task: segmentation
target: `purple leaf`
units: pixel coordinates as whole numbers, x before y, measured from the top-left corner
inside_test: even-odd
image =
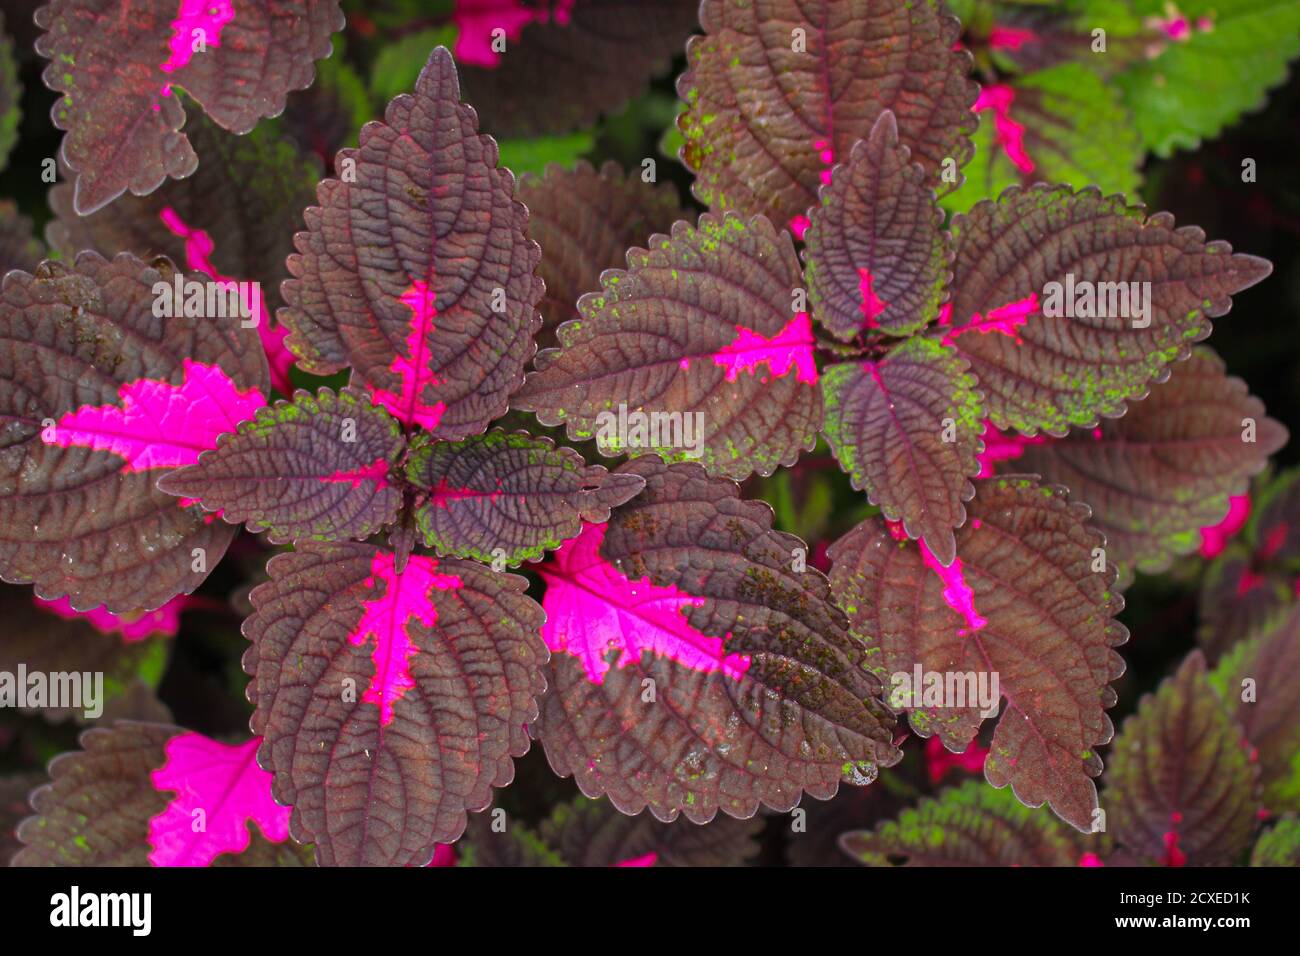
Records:
[[[1011,784],[1017,798],[1031,808],[1049,802],[1061,819],[1088,833],[1097,801],[1093,779],[1103,767],[1093,748],[1110,740],[1114,729],[1105,711],[1116,699],[1108,683],[1122,674],[1125,665],[1113,648],[1127,640],[1127,629],[1111,619],[1124,605],[1112,587],[1116,568],[1094,571],[1095,551],[1104,539],[1086,526],[1087,508],[1067,502],[1064,490],[1019,476],[978,481],[966,524],[956,533],[956,559],[945,568],[931,553],[879,519],[869,518],[830,547],[835,599],[850,612],[850,632],[872,650],[870,669],[889,685],[895,706],[908,710],[911,726],[923,738],[938,734],[949,751],[962,752],[971,744],[988,713],[1006,699],[984,769],[988,781],[998,788]],[[953,694],[938,700],[922,693],[932,680],[938,674],[941,686],[953,685]],[[992,700],[976,702],[972,679],[991,692]]]
[[[487,806],[493,786],[505,786],[513,777],[512,758],[528,750],[527,725],[536,715],[547,651],[538,636],[542,612],[524,593],[525,580],[468,562],[413,555],[399,571],[394,553],[365,545],[305,543],[268,563],[271,580],[252,591],[255,612],[243,627],[253,646],[245,655],[255,732],[265,737],[260,760],[274,773],[276,798],[295,807],[290,829],[298,840],[315,843],[321,863],[328,865],[422,865],[430,861],[436,844],[454,841],[465,828],[466,812]]]
[[[20,821],[31,814],[27,801],[28,794],[44,781],[41,773],[20,773],[0,776],[0,867],[9,865],[9,861],[18,853],[22,846],[16,835],[16,829]]]
[[[9,440],[0,461],[0,525],[24,532],[0,545],[0,575],[14,583],[35,582],[37,595],[50,601],[68,595],[75,610],[88,610],[103,604],[112,612],[156,609],[178,594],[191,592],[218,562],[234,532],[153,487],[162,469],[188,463],[262,403],[268,387],[266,366],[255,333],[234,320],[154,316],[156,282],[171,286],[177,275],[164,258],[148,266],[126,253],[110,262],[86,252],[72,266],[44,263],[33,276],[17,271],[6,276],[0,301],[0,329],[13,375],[0,391],[0,412],[11,419]]]
[[[704,214],[695,228],[683,220],[674,224],[671,236],[653,235],[648,249],[634,248],[627,253],[628,271],[608,270],[601,276],[602,291],[585,294],[577,305],[582,317],[559,327],[560,348],[543,351],[513,407],[534,412],[544,425],[566,424],[570,439],[596,438],[602,453],[655,451],[670,461],[699,456],[711,471],[735,478],[771,473],[777,466],[793,464],[802,450],[812,448],[822,416],[811,324],[807,313],[792,311],[800,276],[792,242],[765,219]]]
[[[937,316],[948,294],[952,253],[932,188],[919,164],[910,162],[910,149],[899,144],[897,119],[886,110],[872,128],[869,140],[860,140],[829,184],[822,186],[820,202],[811,212],[811,225],[806,234],[805,275],[813,317],[836,336],[846,341],[866,330],[878,328],[893,335],[909,335]]]
[[[968,78],[970,54],[952,49],[961,29],[955,18],[938,15],[931,3],[900,4],[892,0],[703,0],[699,19],[706,35],[692,38],[687,48],[687,71],[678,79],[678,94],[688,107],[677,121],[686,139],[681,158],[698,175],[693,187],[696,197],[715,211],[732,209],[745,214],[763,213],[782,225],[805,228],[804,214],[818,201],[818,187],[829,180],[832,167],[849,155],[856,141],[867,138],[882,110],[895,113],[900,137],[935,185],[940,166],[950,157],[960,168],[974,152],[970,137],[978,122],[970,110],[978,89]]]
[[[336,394],[324,388],[316,395],[299,390],[291,402],[277,402],[241,425],[238,434],[227,435],[195,463],[165,475],[157,484],[162,491],[196,501],[234,525],[246,521],[251,531],[267,531],[270,541],[365,539],[393,521],[401,504],[401,491],[392,472],[406,446],[396,422],[365,395],[347,388]]]
[[[625,175],[613,161],[603,164],[598,174],[587,162],[580,162],[572,171],[551,164],[542,178],[528,173],[519,181],[519,197],[529,209],[528,235],[542,246],[540,273],[547,289],[541,307],[544,323],[543,335],[553,340],[555,327],[577,315],[576,303],[583,293],[598,288],[602,271],[624,265],[626,250],[659,231],[666,230],[684,215],[672,186],[647,184],[637,174]]]
[[[65,94],[52,113],[55,126],[68,132],[60,154],[77,175],[74,205],[80,215],[92,214],[127,190],[143,196],[158,188],[168,176],[179,180],[194,173],[199,160],[185,134],[179,132],[187,117],[174,88],[186,91],[217,124],[238,134],[249,133],[261,118],[279,115],[289,91],[309,87],[315,74],[313,61],[331,54],[331,34],[345,25],[337,0],[268,0],[255,4],[210,0],[154,0],[137,0],[126,7],[114,0],[53,0],[36,12],[36,23],[46,31],[36,42],[37,52],[51,61],[42,78],[54,92]]]
[[[883,360],[832,365],[825,372],[822,384],[827,412],[823,431],[843,469],[850,474],[854,488],[867,490],[870,501],[881,506],[885,519],[902,521],[908,536],[922,538],[943,565],[950,564],[955,554],[953,530],[965,521],[965,503],[975,492],[969,478],[981,472],[976,450],[982,425],[978,392],[963,360],[954,349],[917,336],[897,345]]]
[[[841,781],[863,785],[901,756],[891,745],[892,719],[878,699],[880,684],[864,670],[860,649],[848,636],[820,572],[791,570],[803,545],[797,538],[771,530],[771,510],[763,503],[742,501],[733,482],[709,477],[695,464],[667,466],[653,458],[639,458],[619,470],[646,478],[648,488],[614,513],[607,526],[593,525],[537,570],[547,585],[543,635],[553,652],[554,687],[546,699],[538,731],[553,770],[574,778],[587,796],[607,795],[619,811],[635,814],[648,807],[656,818],[670,821],[683,811],[691,822],[706,823],[719,811],[749,819],[761,804],[788,811],[804,791],[823,800],[834,794]]]
[[[1258,803],[1257,769],[1250,764],[1241,729],[1210,686],[1201,651],[1191,652],[1175,675],[1163,681],[1156,693],[1144,696],[1116,739],[1104,795],[1109,831],[1128,853],[1145,863],[1171,866],[1231,864],[1251,846]]]
[[[352,366],[354,385],[367,387],[376,401],[407,426],[418,425],[440,438],[456,439],[480,432],[506,410],[508,394],[519,386],[541,320],[535,309],[544,285],[534,273],[541,250],[524,236],[528,210],[513,199],[513,174],[497,167],[497,148],[489,137],[478,135],[474,111],[460,102],[456,70],[448,51],[434,49],[412,95],[403,93],[389,104],[383,123],[369,123],[362,131],[360,149],[340,151],[336,166],[344,178],[325,180],[318,189],[319,206],[306,210],[307,232],[298,233],[282,293],[288,305],[278,316],[290,330],[288,344],[306,370],[324,375]]]
[[[31,220],[17,210],[16,206],[10,199],[0,200],[0,276],[14,269],[32,272],[45,256],[45,249],[41,242],[34,237]]]
[[[456,48],[457,59],[465,68],[464,83],[469,99],[480,107],[484,127],[501,136],[530,137],[565,132],[591,125],[600,115],[614,111],[646,89],[652,77],[667,72],[673,57],[681,52],[696,22],[698,0],[553,0],[553,16],[545,17],[545,8],[527,11],[512,3],[506,11],[498,9],[470,24],[470,33],[462,32]],[[490,31],[498,26],[508,31],[506,51],[497,55],[490,46]]]
[[[577,452],[525,434],[496,430],[457,443],[430,441],[419,435],[413,443],[406,470],[409,481],[422,490],[424,498],[415,515],[426,545],[441,554],[518,564],[525,560],[536,560],[582,531],[582,522],[607,522],[611,507],[622,504],[642,490],[645,481],[635,474],[610,474],[600,465],[588,466]]]
[[[971,781],[943,791],[936,797],[926,797],[914,808],[903,811],[899,818],[882,824],[871,831],[861,830],[844,833],[839,840],[843,851],[864,866],[976,866],[980,867],[1047,866],[1064,867],[1082,865],[1083,856],[1105,849],[1102,834],[1081,835],[1044,810],[1026,808],[1010,792],[991,789],[980,781]]]
[[[1092,507],[1092,523],[1106,535],[1107,559],[1121,564],[1121,580],[1131,579],[1134,569],[1152,574],[1169,568],[1173,558],[1195,550],[1201,527],[1215,523],[1228,512],[1230,496],[1246,492],[1250,477],[1265,468],[1269,457],[1287,442],[1287,430],[1278,422],[1265,416],[1262,402],[1248,393],[1245,381],[1227,375],[1221,358],[1202,347],[1185,362],[1175,365],[1167,383],[1154,386],[1146,400],[1132,403],[1123,417],[1105,420],[1096,430],[1075,429],[1064,438],[1027,447],[1016,464],[1017,470],[1030,471],[1070,488],[1073,496]],[[1247,419],[1255,424],[1248,429],[1242,423]]]
[[[1198,227],[1177,228],[1167,212],[1147,217],[1140,207],[1127,207],[1122,197],[1103,198],[1097,190],[1042,186],[1013,188],[953,219],[952,230],[956,247],[951,314],[942,338],[969,359],[986,399],[987,414],[997,428],[1013,427],[1025,434],[1064,435],[1069,426],[1094,427],[1099,416],[1114,417],[1164,375],[1166,366],[1188,355],[1192,343],[1210,334],[1209,318],[1226,314],[1233,294],[1262,280],[1272,268],[1264,259],[1232,254],[1227,242],[1208,242]],[[1149,295],[1129,284],[1150,282]],[[1102,283],[1116,284],[1114,297]]]
[[[1198,599],[1198,625],[1197,640],[1211,665],[1217,662],[1229,649],[1250,638],[1268,631],[1286,616],[1295,599],[1294,584],[1287,577],[1258,568],[1255,559],[1245,548],[1233,546],[1213,562],[1202,579]]]

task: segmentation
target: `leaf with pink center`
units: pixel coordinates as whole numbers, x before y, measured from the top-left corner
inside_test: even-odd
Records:
[[[645,91],[653,77],[667,73],[675,56],[679,56],[697,21],[698,0],[542,0],[536,4],[508,3],[501,0],[459,0],[457,14],[472,18],[473,34],[461,34],[454,53],[464,69],[464,83],[468,98],[478,106],[484,128],[499,136],[536,137],[590,127],[599,116],[617,111],[624,103]],[[491,48],[492,28],[507,30],[506,49],[498,54]],[[526,19],[519,8],[529,10]]]
[[[687,106],[677,122],[686,139],[681,158],[695,174],[694,195],[716,212],[762,213],[783,226],[805,216],[834,165],[848,158],[856,141],[867,138],[884,109],[895,113],[900,140],[922,166],[931,185],[939,185],[939,169],[948,158],[963,166],[971,154],[976,119],[969,111],[978,91],[968,78],[970,55],[953,49],[961,26],[929,3],[902,4],[888,0],[704,0],[699,15],[705,35],[692,38],[687,48],[687,68],[678,81],[678,94]]]
[[[827,417],[822,430],[842,468],[849,474],[854,488],[867,491],[870,502],[880,505],[886,519],[901,520],[908,536],[923,538],[942,563],[950,564],[955,554],[953,530],[965,521],[965,503],[975,492],[969,479],[981,471],[976,456],[981,425],[980,398],[964,361],[953,348],[917,336],[900,343],[881,360],[838,364],[827,367],[822,382]]]
[[[539,636],[542,610],[524,594],[525,580],[469,562],[411,554],[402,566],[393,552],[365,545],[306,543],[268,563],[271,580],[251,593],[255,611],[243,628],[253,645],[245,656],[255,732],[265,737],[259,759],[274,774],[276,798],[295,807],[290,829],[298,840],[314,843],[324,865],[422,865],[430,861],[437,844],[454,842],[466,825],[466,810],[481,810],[513,776],[513,758],[528,750],[527,724],[536,716],[547,652]]]
[[[895,335],[910,335],[937,316],[946,296],[952,256],[933,189],[920,165],[910,161],[910,150],[899,143],[897,119],[887,110],[873,125],[869,139],[855,143],[845,165],[839,166],[829,185],[821,187],[820,203],[813,209],[806,237],[805,276],[813,318],[835,335],[846,341],[873,328]]]
[[[423,495],[414,517],[426,545],[441,554],[493,562],[499,559],[510,565],[536,560],[580,533],[584,522],[607,522],[611,508],[629,500],[645,486],[638,475],[610,473],[600,465],[589,465],[572,449],[556,446],[548,439],[496,430],[457,443],[414,439],[407,463],[407,478]]]
[[[223,853],[241,853],[249,846],[249,823],[256,824],[265,837],[275,843],[287,840],[290,808],[277,804],[271,796],[271,775],[257,766],[258,737],[232,747],[196,733],[187,733],[170,738],[164,746],[167,762],[150,775],[156,790],[175,792],[165,811],[149,821],[150,862],[156,866],[206,866]]]
[[[251,531],[265,531],[271,541],[365,539],[393,522],[401,503],[400,477],[392,473],[406,446],[397,423],[364,394],[347,388],[337,394],[325,388],[315,395],[300,390],[289,400],[261,409],[194,462],[159,479],[158,488],[183,499],[196,501],[231,524],[246,522]]]
[[[0,575],[14,583],[35,583],[37,596],[52,601],[68,596],[75,611],[103,606],[115,613],[156,609],[177,595],[191,592],[219,561],[234,532],[154,487],[165,470],[189,463],[262,405],[268,388],[267,366],[254,330],[242,328],[238,319],[157,317],[155,286],[171,287],[178,276],[165,258],[148,265],[125,253],[110,262],[86,252],[73,265],[44,263],[34,276],[15,271],[6,276],[0,299],[0,328],[14,373],[0,391],[0,409],[12,422],[10,440],[0,458],[0,524],[16,532],[0,543]],[[38,363],[30,359],[34,347],[45,357]]]
[[[929,551],[877,518],[867,519],[830,547],[835,598],[849,612],[850,633],[872,650],[870,669],[890,687],[893,704],[908,711],[911,727],[924,738],[937,734],[950,751],[963,752],[1004,700],[984,772],[996,788],[1011,784],[1016,797],[1030,808],[1049,802],[1058,817],[1088,833],[1098,801],[1093,779],[1103,769],[1094,747],[1110,741],[1114,729],[1105,711],[1116,699],[1108,683],[1122,674],[1125,664],[1113,648],[1127,640],[1127,630],[1112,618],[1124,605],[1114,589],[1115,567],[1094,571],[1094,551],[1104,540],[1086,525],[1087,507],[1067,502],[1064,490],[1021,476],[978,481],[966,524],[956,532],[956,559],[945,568]],[[938,702],[922,692],[929,673],[954,691]]]
[[[324,180],[318,188],[318,205],[305,211],[307,230],[294,236],[298,252],[287,260],[292,277],[281,288],[287,305],[278,315],[290,332],[287,344],[307,371],[328,375],[351,365],[353,386],[367,388],[376,401],[407,427],[419,426],[437,437],[454,440],[478,433],[506,410],[507,396],[521,383],[525,364],[534,352],[533,336],[541,324],[536,309],[544,285],[534,273],[541,252],[525,235],[528,211],[515,199],[512,173],[498,167],[495,141],[478,133],[474,110],[461,103],[456,69],[448,51],[434,49],[412,93],[391,100],[383,121],[364,126],[359,148],[340,150],[335,166],[342,177]]]
[[[1237,254],[1223,241],[1206,242],[1201,229],[1175,226],[1166,212],[1147,217],[1141,208],[1126,206],[1122,197],[1103,198],[1096,190],[1040,186],[1006,190],[996,202],[983,202],[951,223],[956,250],[951,315],[935,330],[972,363],[992,425],[1034,435],[1040,430],[1062,436],[1070,425],[1092,428],[1100,416],[1114,417],[1166,375],[1168,365],[1189,355],[1191,344],[1209,335],[1211,318],[1228,312],[1232,294],[1259,282],[1272,268],[1264,259]]]
[[[902,866],[951,867],[1069,867],[1083,865],[1084,857],[1105,854],[1107,841],[1103,833],[1080,834],[1043,809],[1028,809],[1009,792],[992,789],[979,781],[971,781],[944,790],[936,797],[927,797],[894,819],[867,830],[846,831],[840,838],[841,849],[859,864],[876,867]]]
[[[180,180],[194,173],[199,159],[182,128],[187,118],[176,91],[183,90],[218,125],[239,134],[249,133],[260,119],[280,114],[290,91],[311,85],[315,61],[331,54],[331,35],[344,26],[338,0],[271,0],[237,5],[226,0],[137,0],[126,7],[107,0],[52,0],[36,12],[36,23],[45,31],[36,43],[37,52],[51,61],[42,74],[47,86],[63,96],[52,112],[54,125],[67,132],[60,154],[77,176],[74,204],[78,214],[90,215],[128,190],[138,196],[153,192],[169,177]]]
[[[1015,464],[1016,470],[1037,472],[1047,480],[1070,487],[1073,496],[1092,507],[1092,523],[1106,535],[1107,560],[1121,564],[1121,581],[1131,581],[1134,571],[1153,573],[1167,569],[1174,558],[1194,551],[1200,541],[1200,529],[1227,515],[1231,496],[1247,491],[1251,477],[1265,468],[1269,457],[1287,443],[1287,428],[1265,415],[1263,403],[1248,393],[1245,381],[1227,375],[1223,361],[1207,348],[1198,348],[1187,361],[1174,366],[1168,382],[1154,386],[1145,400],[1132,403],[1124,417],[1104,420],[1097,429],[1075,429],[1064,438],[1028,447]]]
[[[1108,830],[1127,853],[1146,864],[1171,866],[1232,865],[1251,845],[1260,804],[1257,767],[1252,763],[1242,729],[1212,688],[1201,651],[1191,652],[1174,675],[1162,682],[1155,693],[1145,695],[1116,738],[1104,796]]]
[[[794,463],[801,451],[812,448],[823,415],[809,314],[795,310],[801,278],[792,242],[765,219],[704,214],[695,227],[684,221],[675,222],[670,235],[652,235],[646,249],[634,248],[627,252],[628,270],[607,270],[601,277],[602,291],[585,294],[577,304],[581,315],[558,329],[559,348],[538,353],[535,371],[512,401],[513,408],[535,412],[544,425],[566,425],[571,440],[595,438],[602,454],[654,452],[671,461],[697,457],[711,471],[738,479]]]
[[[770,508],[740,499],[734,482],[710,477],[696,464],[666,465],[654,458],[639,458],[619,470],[644,477],[647,490],[614,512],[607,525],[592,525],[537,570],[546,584],[544,637],[552,652],[553,688],[545,700],[538,733],[554,771],[574,778],[587,796],[607,795],[619,811],[634,815],[647,807],[658,820],[672,821],[682,812],[695,824],[711,820],[718,811],[747,820],[762,805],[788,811],[804,792],[827,800],[842,782],[864,785],[901,756],[891,744],[892,719],[878,698],[882,687],[864,668],[860,649],[848,636],[820,572],[791,570],[799,539],[772,530]]]
[[[1238,722],[1249,745],[1248,757],[1259,769],[1264,808],[1271,814],[1300,810],[1300,726],[1300,696],[1294,691],[1300,684],[1300,612],[1293,608],[1257,636],[1236,645],[1223,658],[1210,676],[1210,681]]]
[[[598,172],[583,160],[572,171],[551,164],[543,176],[525,175],[519,181],[519,196],[529,210],[528,234],[543,248],[539,272],[547,288],[540,307],[545,324],[544,334],[552,345],[556,327],[577,314],[576,302],[583,293],[599,287],[601,272],[625,264],[625,250],[668,228],[684,214],[671,185],[645,183],[638,174],[626,174],[613,162],[604,163]]]
[[[112,729],[88,729],[80,738],[81,750],[61,754],[49,764],[51,782],[35,790],[29,799],[36,813],[19,824],[18,839],[24,846],[14,859],[15,866],[63,866],[68,867],[178,865],[253,866],[311,866],[310,852],[285,838],[283,819],[289,810],[271,802],[268,779],[252,760],[251,741],[242,747],[228,747],[192,732],[166,724],[119,721]],[[208,833],[195,832],[198,817],[189,812],[172,820],[181,808],[203,809]],[[255,811],[259,829],[247,827],[242,811]],[[276,835],[272,840],[263,835],[262,820]],[[154,786],[160,773],[166,789]],[[155,820],[169,824],[164,834]]]

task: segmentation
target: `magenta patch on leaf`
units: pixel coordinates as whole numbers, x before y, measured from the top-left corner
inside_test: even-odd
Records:
[[[259,389],[240,390],[219,366],[200,363],[187,358],[183,362],[183,380],[181,386],[146,378],[121,385],[119,389],[120,405],[84,406],[63,416],[55,426],[41,431],[42,442],[61,447],[85,447],[113,453],[125,459],[124,473],[194,464],[200,453],[214,447],[219,434],[236,431],[240,422],[252,418],[257,409],[267,404]]]
[[[797,314],[782,328],[771,339],[738,324],[736,338],[712,356],[714,363],[727,369],[726,381],[734,381],[742,370],[756,375],[759,365],[767,364],[773,375],[781,378],[794,368],[798,381],[814,385],[819,379],[814,357],[814,338],[809,315],[802,312]],[[689,359],[682,359],[682,367],[689,366]]]
[[[984,444],[984,451],[977,456],[980,466],[980,471],[977,477],[989,477],[993,475],[996,463],[1020,458],[1027,446],[1046,443],[1047,439],[1044,435],[1028,437],[1013,433],[1007,434],[1000,431],[989,420],[985,420],[981,439]]]
[[[211,260],[216,245],[205,230],[190,227],[171,206],[161,209],[160,219],[172,234],[184,240],[186,267],[191,270],[201,272],[225,287],[232,283],[239,287],[245,308],[255,323],[269,364],[273,386],[286,395],[293,394],[288,371],[294,363],[294,357],[284,343],[288,333],[287,328],[279,325],[271,326],[270,313],[258,283],[241,284],[236,280],[221,274]]]
[[[258,767],[256,757],[261,737],[230,747],[195,732],[169,738],[165,746],[167,762],[150,776],[157,791],[174,791],[176,795],[163,812],[150,820],[148,839],[153,849],[148,858],[154,866],[206,866],[222,853],[240,853],[249,846],[248,821],[255,822],[267,839],[277,843],[287,839],[291,808],[276,804],[271,791],[272,775]]]
[[[796,215],[790,219],[789,227],[795,238],[802,241],[807,231],[811,226],[811,221],[806,215]]]
[[[1286,543],[1289,529],[1287,522],[1283,521],[1276,524],[1265,533],[1258,550],[1258,557],[1263,560],[1268,560],[1276,556]]]
[[[432,405],[422,403],[420,395],[425,386],[440,384],[439,380],[428,366],[427,340],[437,313],[434,303],[436,296],[425,280],[416,280],[399,300],[412,311],[411,330],[405,341],[407,355],[398,354],[388,369],[402,379],[401,395],[371,386],[370,390],[375,402],[385,408],[405,424],[416,424],[430,430],[437,429],[446,408],[445,402],[439,401]]]
[[[533,22],[545,23],[552,19],[561,26],[569,24],[575,0],[556,0],[529,6],[521,0],[457,0],[452,18],[459,31],[453,53],[459,63],[490,68],[497,67],[500,55],[493,48],[493,30],[504,29],[507,45],[520,39],[524,27]]]
[[[874,280],[869,270],[865,268],[858,269],[859,277],[859,289],[861,297],[860,307],[863,315],[866,328],[876,328],[880,324],[875,320],[887,309],[889,304],[880,299],[875,293],[873,288]]]
[[[988,38],[989,49],[1018,51],[1027,44],[1040,42],[1039,36],[1031,29],[995,25],[991,28]]]
[[[232,0],[181,0],[177,18],[171,22],[172,35],[169,43],[170,57],[159,66],[160,71],[169,73],[177,71],[189,63],[195,51],[196,41],[201,37],[204,47],[220,47],[220,34],[224,26],[234,19],[235,13]]]
[[[726,653],[723,638],[705,636],[691,626],[683,612],[686,608],[703,606],[706,599],[682,593],[676,588],[655,585],[647,578],[634,582],[599,555],[608,524],[585,523],[581,535],[564,543],[549,562],[536,569],[548,586],[542,603],[547,616],[541,635],[552,653],[568,653],[581,661],[589,681],[601,685],[610,666],[607,658],[612,649],[621,651],[615,665],[620,668],[639,662],[644,650],[669,658],[686,667],[703,672],[719,671],[736,680],[750,667],[750,657]]]
[[[820,173],[820,179],[823,184],[830,185],[832,178],[832,171],[835,160],[834,150],[828,140],[816,140],[813,145],[818,152],[818,157],[822,165],[822,169]]]
[[[1230,498],[1229,510],[1224,518],[1218,524],[1201,528],[1202,541],[1200,549],[1201,556],[1205,558],[1213,558],[1222,552],[1231,538],[1245,526],[1251,512],[1251,503],[1249,495],[1235,495]],[[1285,529],[1283,529],[1283,539],[1285,536]]]
[[[383,593],[376,599],[363,602],[364,613],[348,639],[356,647],[372,639],[374,644],[372,658],[375,670],[370,684],[362,699],[379,707],[381,725],[387,725],[393,721],[393,706],[415,683],[408,664],[418,650],[406,630],[411,622],[432,628],[437,620],[437,611],[430,597],[432,590],[448,590],[460,588],[462,583],[458,576],[437,572],[438,560],[423,556],[411,556],[401,574],[395,570],[395,554],[382,550],[375,553],[366,587],[374,588],[384,581]]]
[[[451,486],[445,479],[429,490],[427,502],[438,508],[446,509],[450,502],[456,501],[475,500],[486,498],[491,502],[496,502],[504,492],[499,490],[487,493],[472,488]],[[498,485],[502,480],[498,479]]]
[[[1080,867],[1101,867],[1105,865],[1097,854],[1090,852],[1084,852],[1076,865]]]
[[[373,482],[377,488],[384,488],[389,486],[388,473],[388,461],[382,457],[376,459],[370,464],[363,468],[346,471],[337,471],[320,480],[327,483],[348,483],[354,488],[360,487],[363,482]]]
[[[927,771],[931,784],[938,785],[951,770],[975,773],[982,772],[987,757],[991,749],[972,742],[963,753],[953,753],[944,746],[940,737],[936,735],[927,739],[925,749],[925,759]]]
[[[990,310],[986,316],[974,312],[969,322],[959,327],[952,328],[942,339],[943,344],[951,345],[959,336],[972,332],[983,334],[997,333],[1013,338],[1017,345],[1023,342],[1016,330],[1025,324],[1029,317],[1039,310],[1039,301],[1036,293],[1032,293],[1027,297]]]
[[[995,139],[1011,163],[1024,173],[1033,173],[1035,166],[1025,149],[1025,126],[1011,118],[1010,111],[1015,98],[1015,90],[1008,85],[996,84],[982,88],[972,110],[977,113],[986,110],[993,110]]]
[[[195,600],[189,595],[178,595],[160,607],[152,611],[121,615],[110,612],[102,605],[89,611],[76,611],[71,606],[71,598],[66,596],[55,601],[49,601],[33,596],[36,606],[63,619],[84,621],[104,635],[118,635],[127,643],[133,643],[158,635],[173,638],[179,631],[181,613]]]
[[[959,635],[964,636],[985,626],[988,622],[975,609],[973,591],[965,579],[960,557],[955,557],[951,565],[946,567],[940,563],[923,541],[918,541],[923,561],[940,579],[943,585],[942,594],[944,601],[965,620],[969,630],[958,630]]]
[[[643,855],[620,861],[614,864],[615,867],[653,867],[656,863],[658,859],[658,855],[654,850]]]

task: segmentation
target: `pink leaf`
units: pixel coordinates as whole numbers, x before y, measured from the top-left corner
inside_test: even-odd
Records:
[[[168,762],[150,775],[154,786],[159,791],[171,790],[176,793],[165,811],[149,821],[150,862],[156,866],[207,866],[222,853],[240,853],[248,847],[250,838],[247,821],[254,821],[272,843],[287,840],[291,808],[278,805],[271,795],[271,775],[259,767],[255,758],[262,738],[254,738],[241,745],[229,746],[192,732],[170,738],[164,747]]]
[[[1201,528],[1202,541],[1200,551],[1202,557],[1213,558],[1222,552],[1231,538],[1244,527],[1251,513],[1251,500],[1248,494],[1230,496],[1229,509],[1225,517],[1217,524]]]
[[[1025,126],[1011,118],[1010,112],[1015,96],[1015,91],[1011,86],[999,84],[984,87],[972,109],[976,113],[990,108],[994,113],[994,126],[995,138],[1007,157],[1017,168],[1026,173],[1032,173],[1036,166],[1025,150]]]
[[[77,619],[84,620],[101,633],[107,635],[121,635],[125,643],[134,643],[159,634],[173,638],[179,631],[181,614],[195,599],[187,595],[178,595],[162,606],[152,611],[122,614],[114,614],[102,606],[81,613],[72,609],[70,598],[66,596],[56,601],[49,601],[34,596],[35,605],[61,618],[71,620]]]
[[[798,381],[814,385],[819,378],[813,355],[814,339],[809,314],[801,312],[796,314],[786,325],[770,338],[738,324],[735,339],[712,356],[716,365],[726,368],[726,381],[734,381],[742,370],[756,375],[759,366],[766,363],[774,376],[783,377],[794,367]],[[688,367],[690,359],[682,359],[682,367]]]

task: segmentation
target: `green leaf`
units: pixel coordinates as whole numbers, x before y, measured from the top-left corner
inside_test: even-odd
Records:
[[[592,150],[595,142],[595,133],[588,130],[565,135],[500,141],[498,145],[500,154],[499,164],[510,169],[518,176],[524,173],[542,174],[548,165],[557,164],[566,168],[573,168],[581,157]]]
[[[1260,837],[1253,850],[1250,862],[1251,867],[1300,867],[1300,819],[1293,815],[1288,815],[1280,820],[1275,826]]]
[[[376,101],[385,102],[400,94],[411,91],[432,50],[439,46],[454,47],[456,31],[452,26],[427,30],[406,36],[384,46],[376,58],[371,72],[369,85],[370,93]]]

